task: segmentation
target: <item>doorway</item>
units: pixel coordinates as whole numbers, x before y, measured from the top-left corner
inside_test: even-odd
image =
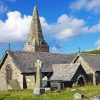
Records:
[[[85,84],[85,79],[83,75],[80,75],[77,79],[77,86],[84,86]]]

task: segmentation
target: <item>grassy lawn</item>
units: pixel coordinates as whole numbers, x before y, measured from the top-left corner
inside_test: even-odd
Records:
[[[49,91],[44,94],[40,96],[35,96],[33,95],[33,91],[32,90],[28,90],[14,91],[6,91],[0,92],[0,100],[73,100],[73,95],[77,92],[81,92],[85,94],[85,98],[82,100],[88,100],[88,97],[89,99],[92,95],[93,96],[97,94],[100,94],[100,86],[86,86],[81,88],[77,88],[74,89],[74,87],[72,91],[72,89],[68,89],[61,91]],[[74,90],[76,89],[78,89],[76,91]]]

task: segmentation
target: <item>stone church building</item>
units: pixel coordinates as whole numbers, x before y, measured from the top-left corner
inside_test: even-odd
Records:
[[[68,85],[70,81],[72,85],[73,84],[82,85],[88,82],[95,84],[93,85],[100,84],[100,55],[86,54],[64,54],[50,53],[49,50],[49,46],[44,39],[42,31],[37,8],[35,5],[33,14],[30,28],[28,38],[24,46],[24,47],[23,51],[16,51],[10,50],[6,51],[0,63],[0,79],[6,79],[7,84],[9,84],[9,81],[12,80],[17,79],[22,89],[24,88],[33,89],[35,85],[36,73],[35,63],[37,59],[41,60],[42,61],[41,76],[44,80],[45,76],[48,83],[52,82],[59,81],[59,82],[64,81],[66,86],[67,83]],[[51,86],[50,83],[49,86]]]

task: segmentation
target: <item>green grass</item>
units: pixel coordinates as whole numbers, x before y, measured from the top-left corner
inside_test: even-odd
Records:
[[[81,100],[89,100],[87,99],[91,97],[92,96],[96,96],[94,95],[100,94],[100,86],[84,86],[86,87],[78,88],[74,88],[78,90],[74,91],[71,90],[73,89],[68,89],[60,91],[55,90],[57,91],[49,91],[44,94],[40,96],[35,96],[33,95],[33,91],[32,90],[28,90],[14,91],[4,91],[0,92],[0,100],[73,100],[73,95],[77,92],[81,92],[85,94],[85,98]]]
[[[100,54],[100,50],[93,50],[91,51],[85,51],[81,53],[93,54]]]

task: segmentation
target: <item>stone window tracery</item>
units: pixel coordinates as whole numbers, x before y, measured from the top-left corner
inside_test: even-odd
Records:
[[[6,80],[8,84],[11,79],[12,81],[12,69],[10,64],[9,63],[6,67]]]

